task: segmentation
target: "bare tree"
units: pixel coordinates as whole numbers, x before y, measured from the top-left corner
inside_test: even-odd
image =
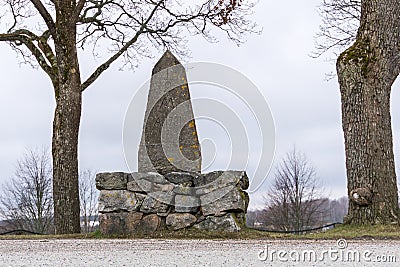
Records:
[[[400,2],[393,0],[332,1],[324,2],[325,14],[330,20],[324,20],[323,28],[333,28],[347,35],[348,39],[334,31],[323,35],[345,41],[327,43],[321,48],[328,48],[342,44],[347,48],[337,59],[336,66],[341,93],[342,111],[342,124],[344,133],[346,154],[346,164],[348,185],[349,211],[344,222],[358,224],[385,224],[398,223],[400,214],[398,203],[398,195],[394,160],[390,105],[391,88],[400,72]],[[343,18],[353,21],[359,20],[357,31],[353,27],[343,28],[341,23]],[[342,17],[335,15],[334,8],[340,2],[348,4],[341,14],[348,14]]]
[[[44,149],[40,150],[28,151],[21,160],[18,161],[15,174],[11,181],[3,187],[0,199],[0,214],[8,223],[12,229],[20,229],[27,230],[39,233],[50,233],[53,229],[53,213],[51,164],[48,152]]]
[[[95,181],[95,173],[89,170],[85,170],[80,172],[79,179],[79,187],[81,214],[82,228],[83,232],[88,233],[94,231],[98,222],[98,202],[99,192],[96,188]]]
[[[282,160],[280,164],[276,169],[273,183],[271,188],[266,196],[266,204],[268,217],[266,223],[279,230],[290,231],[300,231],[313,226],[319,222],[320,215],[323,213],[321,202],[322,189],[317,179],[316,173],[314,168],[304,155],[293,148]]]
[[[252,13],[254,5],[253,1],[233,0],[204,0],[200,1],[166,0],[144,0],[140,1],[118,0],[0,0],[2,8],[0,15],[0,41],[5,41],[27,62],[38,65],[50,78],[53,86],[56,105],[53,123],[52,155],[53,159],[53,175],[54,217],[57,234],[80,232],[79,216],[80,212],[78,181],[78,138],[81,114],[82,94],[113,63],[121,58],[126,65],[134,67],[138,65],[141,57],[152,55],[154,48],[158,50],[170,49],[182,56],[187,50],[185,46],[185,34],[200,35],[210,41],[214,41],[212,30],[219,29],[226,33],[227,37],[239,44],[245,35],[254,31],[254,25],[248,18]],[[104,54],[104,50],[96,50],[100,45],[106,45],[110,52],[107,59],[95,69],[91,73],[86,79],[82,81],[78,52],[79,48],[92,48],[96,52]]]

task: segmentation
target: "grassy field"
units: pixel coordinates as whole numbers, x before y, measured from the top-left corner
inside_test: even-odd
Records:
[[[297,235],[291,234],[285,234],[269,233],[251,229],[245,229],[237,233],[224,233],[206,232],[194,230],[167,231],[145,236],[135,235],[137,236],[110,236],[102,235],[99,231],[87,234],[61,235],[10,235],[0,236],[0,240],[19,239],[83,239],[106,238],[143,238],[166,239],[337,239],[341,238],[350,239],[400,239],[400,226],[396,225],[388,226],[379,225],[369,226],[359,226],[341,225],[333,229],[324,232],[320,232]]]

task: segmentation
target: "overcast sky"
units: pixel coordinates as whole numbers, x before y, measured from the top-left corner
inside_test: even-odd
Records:
[[[320,23],[317,7],[320,1],[316,0],[302,1],[285,1],[260,1],[256,8],[255,20],[263,29],[263,34],[249,36],[246,43],[239,47],[222,36],[218,44],[210,44],[198,37],[190,37],[188,45],[192,53],[190,58],[183,61],[185,63],[201,61],[223,64],[239,71],[253,82],[263,94],[268,102],[274,118],[276,130],[276,139],[275,164],[295,145],[305,154],[315,167],[327,193],[334,199],[346,195],[346,184],[343,134],[341,129],[340,100],[338,84],[336,79],[326,82],[324,74],[334,71],[334,65],[325,61],[324,58],[314,59],[308,55],[314,50],[314,38]],[[50,81],[42,70],[34,70],[25,65],[19,66],[15,53],[5,44],[0,43],[0,71],[1,75],[0,120],[1,125],[0,138],[0,183],[6,182],[12,177],[16,161],[21,157],[26,149],[44,146],[50,147],[51,139],[52,120],[55,103]],[[84,93],[79,150],[80,168],[100,171],[127,171],[123,151],[122,139],[123,125],[126,111],[131,100],[137,91],[150,77],[152,67],[162,54],[156,54],[153,59],[144,59],[135,71],[118,71],[118,62]],[[392,95],[392,114],[396,160],[399,150],[400,122],[399,124],[400,83],[395,83]],[[257,207],[262,204],[262,197],[268,189],[274,169],[258,191],[251,195],[251,207]],[[85,61],[82,65],[83,76],[88,75],[96,63],[84,57]],[[198,124],[198,131],[201,139],[209,139],[212,132]],[[217,146],[216,155],[225,153]],[[252,142],[257,144],[258,140],[248,140]]]

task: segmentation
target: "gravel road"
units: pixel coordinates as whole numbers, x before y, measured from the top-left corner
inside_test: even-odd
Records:
[[[110,240],[106,239],[94,240],[44,240],[0,240],[0,266],[192,266],[329,266],[400,266],[400,241],[362,240],[351,241],[341,240],[337,241],[333,240],[324,241],[306,240],[230,240],[220,241],[198,240]]]

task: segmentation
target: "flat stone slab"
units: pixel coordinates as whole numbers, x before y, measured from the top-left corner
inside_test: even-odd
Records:
[[[136,194],[136,193],[125,190],[102,190],[100,193],[99,200],[98,209],[100,213],[114,212],[119,211],[135,211],[139,209],[143,201],[144,196],[140,194]]]
[[[128,181],[135,181],[146,180],[152,183],[164,184],[168,184],[169,182],[164,176],[156,172],[135,172],[131,173],[128,179]]]
[[[249,180],[245,171],[216,171],[205,174],[202,174],[196,182],[195,180],[196,190],[196,195],[202,195],[210,193],[218,189],[223,188],[229,186],[233,186],[238,187],[242,190],[247,190],[249,186]]]
[[[127,189],[128,174],[121,172],[115,172],[113,173],[98,173],[96,176],[96,188],[99,190],[122,190]]]

